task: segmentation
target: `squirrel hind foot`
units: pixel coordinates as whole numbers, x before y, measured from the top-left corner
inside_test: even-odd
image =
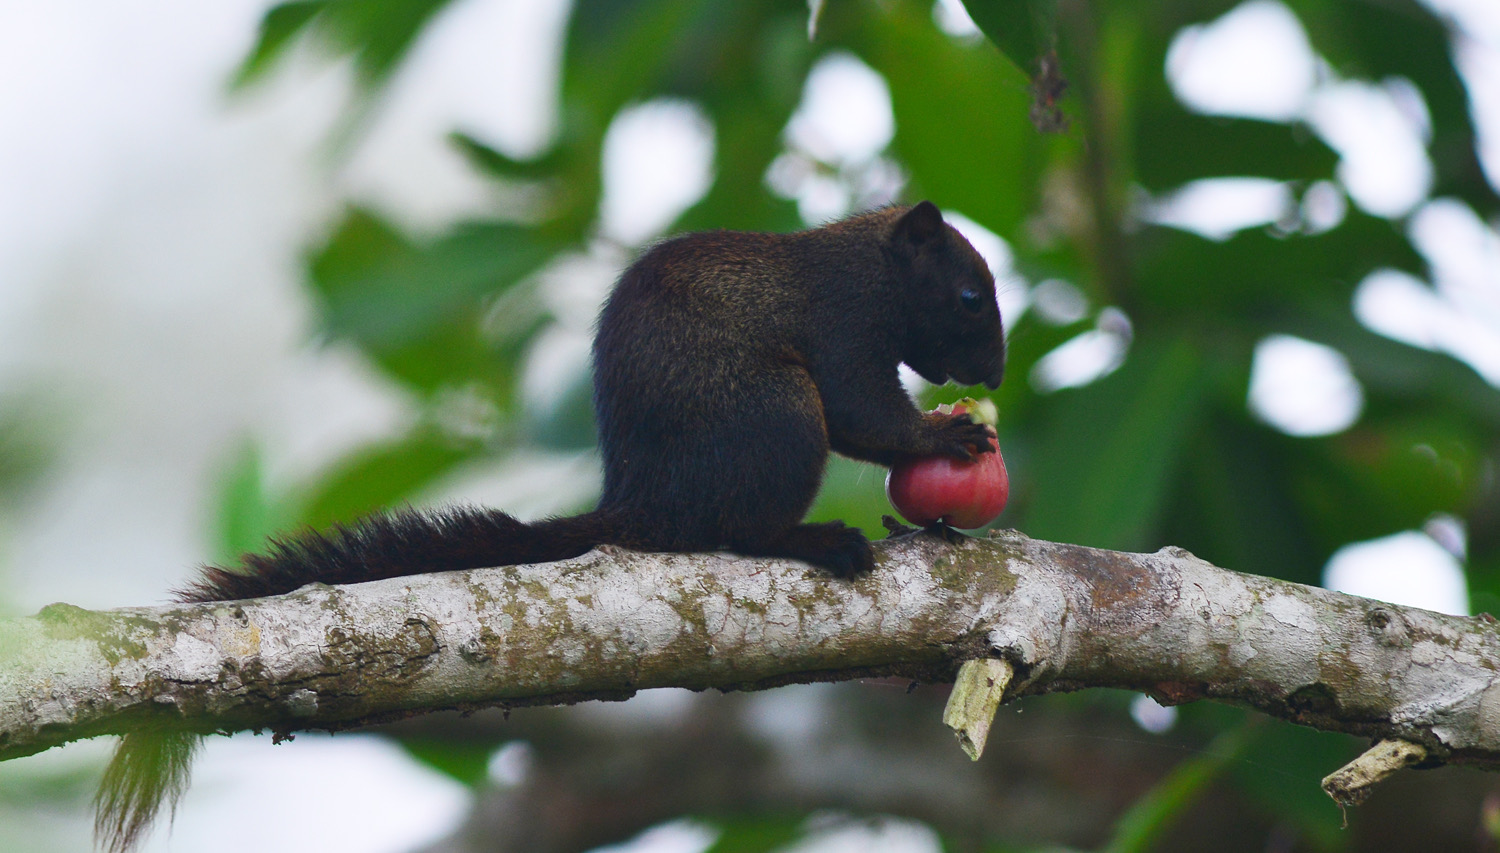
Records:
[[[874,557],[870,543],[861,530],[838,521],[796,525],[777,538],[735,547],[737,552],[750,556],[782,557],[800,560],[810,564],[837,578],[853,579],[871,572],[874,568]]]

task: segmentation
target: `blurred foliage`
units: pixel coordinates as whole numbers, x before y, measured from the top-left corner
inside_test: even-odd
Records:
[[[1197,115],[1175,100],[1162,69],[1172,36],[1231,10],[1228,0],[1129,0],[1104,5],[1037,0],[969,0],[968,7],[988,39],[947,35],[934,24],[930,2],[828,2],[810,43],[804,0],[576,0],[563,56],[560,125],[548,151],[522,161],[456,129],[450,141],[482,180],[533,190],[538,203],[502,219],[460,222],[433,240],[409,236],[378,211],[352,205],[310,252],[306,273],[326,337],[352,344],[418,401],[423,413],[409,432],[357,451],[286,494],[266,495],[253,449],[226,476],[221,520],[226,550],[243,549],[286,524],[324,525],[419,496],[456,472],[527,444],[576,449],[592,435],[584,382],[552,413],[527,412],[516,378],[538,336],[554,322],[539,294],[539,272],[560,259],[589,254],[597,243],[604,135],[621,109],[657,98],[690,99],[715,127],[714,183],[669,231],[716,227],[776,231],[802,227],[795,202],[772,191],[766,171],[788,148],[784,132],[812,66],[831,51],[851,52],[887,80],[897,132],[886,154],[903,170],[905,199],[931,198],[1005,238],[1026,280],[1066,279],[1089,300],[1087,317],[1061,323],[1034,309],[1010,321],[1009,382],[994,394],[1014,488],[1004,523],[1036,536],[1131,550],[1180,545],[1219,565],[1315,584],[1332,551],[1347,543],[1420,527],[1439,512],[1461,520],[1468,531],[1467,567],[1475,602],[1500,602],[1500,392],[1459,360],[1385,339],[1361,325],[1350,310],[1355,285],[1376,268],[1431,274],[1402,225],[1351,209],[1336,226],[1319,231],[1290,210],[1284,220],[1218,241],[1142,221],[1138,201],[1208,177],[1255,176],[1287,181],[1296,197],[1315,181],[1335,181],[1338,156],[1302,123]],[[1475,155],[1475,132],[1444,24],[1416,0],[1288,0],[1318,53],[1345,79],[1409,79],[1430,112],[1435,196],[1458,198],[1492,221],[1500,207]],[[354,63],[367,94],[390,80],[445,0],[300,0],[271,8],[235,82],[251,86],[303,37]],[[1293,439],[1256,418],[1246,405],[1251,356],[1259,340],[1286,333],[1331,346],[1347,357],[1366,400],[1359,422],[1335,436]],[[1119,370],[1083,386],[1043,394],[1027,379],[1048,352],[1093,327],[1106,306],[1129,318],[1129,350]],[[1225,776],[1297,829],[1310,850],[1342,847],[1317,788],[1235,771]],[[845,518],[878,536],[885,506],[879,469],[835,459],[813,516]],[[1219,757],[1238,742],[1191,760],[1124,818],[1118,838],[1152,838],[1196,790],[1226,769]],[[1255,736],[1257,747],[1307,762],[1305,780],[1327,771],[1345,742],[1279,726]],[[1059,93],[1036,76],[1055,47],[1070,130],[1044,133],[1032,126],[1033,102]],[[752,818],[723,835],[715,850],[765,849],[789,824]],[[470,782],[478,765],[427,756]],[[929,404],[973,392],[945,387],[928,392]],[[841,180],[838,163],[819,166]]]
[[[0,394],[0,512],[0,556],[8,550],[10,530],[7,523],[40,488],[54,468],[65,427],[56,402],[40,387],[9,390]],[[12,608],[4,592],[9,587],[0,583],[0,612],[9,612]]]
[[[38,390],[11,391],[0,396],[0,502],[17,502],[41,482],[54,461],[57,450],[57,415],[47,397]]]
[[[1118,820],[1114,836],[1104,849],[1107,853],[1139,853],[1157,848],[1160,838],[1170,826],[1174,817],[1179,814],[1247,749],[1251,740],[1250,723],[1224,730],[1200,754],[1180,763],[1154,787],[1134,803]]]
[[[733,819],[714,822],[722,834],[704,853],[767,853],[784,848],[802,836],[805,821],[799,816],[783,817],[757,817]]]

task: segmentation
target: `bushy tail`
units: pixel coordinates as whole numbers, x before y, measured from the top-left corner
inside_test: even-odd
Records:
[[[198,580],[178,593],[179,600],[190,602],[235,600],[287,593],[309,583],[345,584],[432,572],[554,561],[579,556],[599,544],[628,544],[614,515],[601,511],[528,523],[496,510],[459,507],[429,513],[407,509],[371,516],[352,525],[336,525],[328,532],[306,531],[292,538],[273,540],[267,553],[244,555],[238,568],[207,567]]]
[[[432,572],[553,561],[578,556],[602,543],[633,545],[616,516],[602,511],[526,524],[500,511],[461,507],[426,513],[408,509],[375,515],[351,525],[337,525],[328,533],[309,531],[272,543],[266,554],[246,554],[235,568],[207,567],[196,581],[176,594],[184,602],[228,601],[287,593],[309,583],[345,584]],[[177,732],[138,731],[123,736],[107,768],[96,798],[95,836],[106,853],[125,853],[140,840],[165,802],[172,810],[187,787],[193,756],[201,742],[199,735]]]
[[[200,735],[180,732],[139,731],[129,733],[122,737],[108,765],[94,802],[96,812],[94,829],[96,841],[107,853],[124,853],[139,842],[165,802],[172,812],[189,783],[192,759],[201,743]]]

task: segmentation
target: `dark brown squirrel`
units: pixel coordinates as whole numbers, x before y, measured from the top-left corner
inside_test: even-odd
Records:
[[[494,509],[402,510],[273,542],[267,554],[246,554],[236,568],[210,567],[177,597],[184,602],[226,601],[285,593],[312,582],[343,584],[428,572],[553,561],[581,555],[599,544],[675,552],[727,549],[748,556],[796,558],[845,579],[873,569],[871,546],[861,531],[838,522],[801,523],[820,485],[829,451],[887,466],[903,455],[946,455],[965,459],[991,450],[986,427],[963,416],[923,415],[898,380],[901,362],[930,382],[999,385],[1003,374],[1004,343],[993,278],[982,258],[929,201],[910,207],[890,207],[792,235],[710,231],[670,239],[652,248],[624,272],[603,310],[593,350],[595,402],[604,470],[603,495],[593,512],[527,523]],[[162,803],[183,791],[196,735],[139,732],[124,736],[97,795],[96,834],[113,851],[133,846]]]

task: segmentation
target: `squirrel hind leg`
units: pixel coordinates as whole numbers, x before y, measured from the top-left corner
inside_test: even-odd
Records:
[[[867,574],[874,569],[873,553],[869,541],[858,528],[848,526],[841,521],[795,525],[780,536],[735,544],[732,549],[747,556],[782,557],[804,561],[838,578],[851,579]]]

